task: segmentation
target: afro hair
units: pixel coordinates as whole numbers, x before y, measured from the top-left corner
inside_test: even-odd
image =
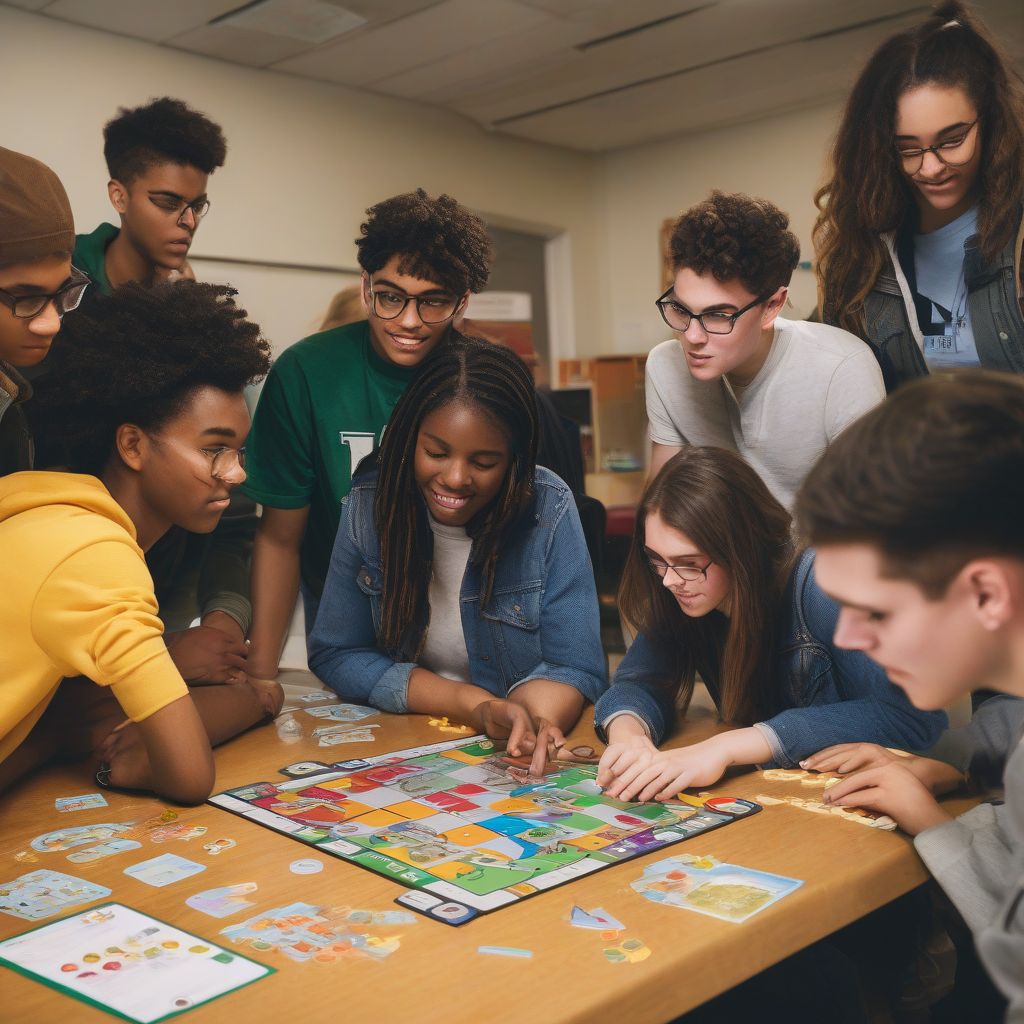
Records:
[[[378,272],[393,256],[400,256],[399,273],[439,283],[456,295],[483,290],[489,278],[492,248],[485,223],[446,194],[432,198],[422,188],[381,201],[367,210],[368,219],[360,226],[361,237],[356,240],[359,266],[368,274]]]
[[[50,356],[51,371],[38,382],[36,419],[45,425],[45,433],[59,439],[62,461],[73,471],[99,474],[110,458],[117,428],[126,422],[154,431],[187,407],[190,398],[199,388],[212,387],[234,394],[266,375],[270,366],[270,347],[258,328],[234,302],[235,290],[226,286],[184,281],[147,288],[132,282],[86,305],[67,318]]]
[[[716,190],[705,200],[683,213],[673,227],[670,244],[673,267],[677,271],[684,267],[699,275],[710,272],[718,282],[739,280],[748,291],[757,297],[768,296],[789,283],[799,261],[800,249],[796,236],[788,230],[789,218],[771,202],[741,194],[726,194]]]
[[[118,116],[104,126],[104,155],[111,178],[128,184],[154,164],[169,163],[194,166],[207,175],[224,164],[226,156],[226,142],[220,127],[201,113],[190,108],[181,100],[164,97],[134,109],[120,108]]]

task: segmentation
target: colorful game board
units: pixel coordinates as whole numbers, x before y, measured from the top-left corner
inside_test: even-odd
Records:
[[[252,783],[214,796],[209,802],[333,855],[386,876],[414,891],[395,901],[443,922],[456,925],[598,870],[713,830],[760,810],[756,803],[733,799],[636,805],[604,796],[596,783],[597,765],[557,762],[543,780],[529,780],[524,770],[509,763],[486,737],[452,740],[372,758],[338,763],[331,771],[289,781]]]

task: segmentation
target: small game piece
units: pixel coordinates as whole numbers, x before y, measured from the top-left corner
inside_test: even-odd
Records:
[[[533,957],[533,951],[520,948],[483,945],[478,947],[478,954],[495,955],[507,957],[528,959]]]
[[[100,793],[90,793],[77,796],[55,798],[55,809],[59,812],[65,813],[74,811],[98,808],[108,806],[107,800]]]
[[[0,884],[0,912],[29,921],[46,919],[77,905],[94,901],[110,895],[112,890],[83,879],[57,872],[40,869],[18,877],[11,882]]]
[[[150,834],[150,839],[153,843],[158,844],[175,840],[186,841],[204,836],[208,830],[206,826],[195,826],[184,823],[173,823],[153,829]]]
[[[31,851],[23,850],[15,853],[14,858],[18,863],[38,863],[39,858]]]
[[[110,904],[43,926],[0,943],[0,962],[65,994],[84,1001],[137,1024],[154,1024],[274,973],[269,968],[119,904]],[[103,955],[82,950],[106,950]]]
[[[219,855],[220,853],[233,848],[237,846],[237,840],[226,838],[221,838],[210,843],[204,844],[203,848],[209,855],[214,856]]]
[[[292,743],[296,742],[302,738],[302,728],[298,721],[290,714],[285,714],[278,717],[275,721],[275,726],[278,738],[286,743]]]
[[[207,866],[172,854],[164,855],[141,862],[124,869],[123,873],[145,884],[155,887],[162,887],[179,881],[205,870]]]
[[[632,938],[623,941],[617,946],[605,948],[603,952],[606,959],[613,963],[639,963],[650,957],[651,951],[640,939]]]
[[[313,859],[299,859],[290,863],[289,869],[292,873],[302,875],[308,875],[322,872],[325,864],[321,861]]]
[[[285,766],[279,770],[279,774],[292,778],[301,778],[314,773],[330,770],[331,766],[324,762],[307,760],[293,763]],[[316,730],[314,730],[314,737],[316,734]]]

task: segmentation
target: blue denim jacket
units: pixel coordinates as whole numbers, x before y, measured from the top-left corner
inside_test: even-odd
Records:
[[[462,624],[469,658],[472,683],[503,699],[520,684],[539,677],[565,683],[580,691],[588,701],[595,702],[607,686],[595,582],[582,530],[571,491],[554,473],[537,466],[531,513],[498,555],[492,597],[486,609],[479,608],[480,568],[469,563],[461,587]],[[382,571],[373,511],[377,474],[354,479],[350,494],[342,501],[342,514],[316,622],[308,640],[309,668],[328,686],[344,697],[397,713],[407,713],[408,679],[416,664],[397,661],[376,645],[381,613]]]
[[[948,723],[944,711],[923,712],[912,706],[902,690],[889,682],[883,670],[862,652],[837,648],[832,641],[838,618],[838,605],[816,586],[813,573],[814,551],[808,550],[800,557],[785,596],[790,614],[783,620],[777,667],[784,710],[756,726],[771,746],[774,766],[790,767],[820,749],[837,743],[862,741],[912,750],[924,750],[933,744]],[[611,687],[594,708],[598,726],[619,712],[629,712],[647,724],[653,743],[660,744],[675,727],[676,694],[663,684],[670,671],[667,655],[641,634],[637,636],[616,673]],[[717,704],[718,680],[702,668],[701,675]]]

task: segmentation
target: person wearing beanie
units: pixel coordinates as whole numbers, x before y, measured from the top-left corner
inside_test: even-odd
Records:
[[[211,207],[207,192],[208,176],[225,162],[226,144],[221,127],[177,98],[163,97],[133,109],[122,108],[104,127],[104,156],[110,177],[107,186],[109,199],[121,222],[119,227],[103,222],[93,232],[76,237],[73,262],[95,282],[97,293],[106,294],[123,283],[134,280],[148,287],[157,282],[193,276],[186,258],[199,223]]]
[[[65,191],[54,171],[31,157],[0,147],[0,475],[31,468],[33,452],[32,439],[22,407],[32,393],[30,385],[14,368],[35,366],[46,356],[64,314],[78,306],[89,280],[72,269],[71,261],[74,233],[72,211]]]

